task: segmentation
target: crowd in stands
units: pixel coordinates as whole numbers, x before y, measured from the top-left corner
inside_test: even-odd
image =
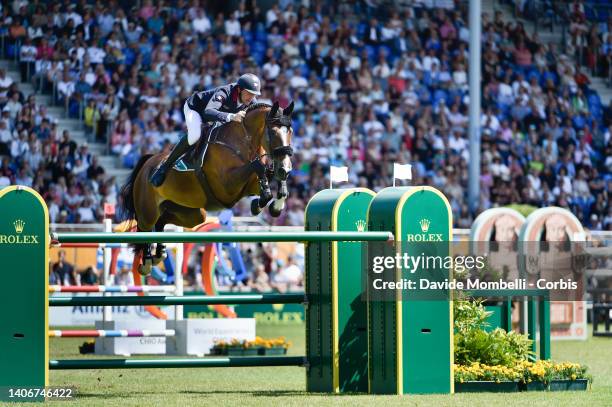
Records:
[[[83,117],[88,130],[98,140],[106,142],[126,167],[132,166],[142,154],[169,148],[183,133],[183,101],[195,90],[206,89],[236,80],[241,73],[252,72],[261,76],[264,89],[259,101],[279,101],[283,107],[294,100],[294,171],[290,178],[291,196],[280,224],[302,224],[305,203],[313,193],[328,186],[328,165],[348,165],[351,184],[377,189],[390,185],[393,162],[413,164],[413,184],[427,184],[441,189],[450,200],[458,227],[469,227],[475,216],[467,206],[468,164],[468,32],[466,2],[440,1],[397,2],[392,8],[361,1],[280,1],[269,9],[261,9],[255,1],[241,1],[235,11],[220,3],[193,0],[127,2],[73,2],[41,3],[16,0],[3,8],[2,25],[7,35],[7,57],[19,52],[22,79],[41,80],[73,117]],[[612,210],[608,202],[612,183],[612,105],[604,106],[589,85],[589,78],[576,51],[563,53],[558,44],[546,44],[517,21],[498,13],[482,15],[482,165],[480,210],[515,202],[538,206],[557,205],[571,209],[588,228],[612,230]],[[50,204],[55,222],[100,221],[102,203],[116,201],[116,187],[84,146],[76,146],[67,134],[56,134],[55,125],[32,95],[26,99],[0,71],[0,104],[5,124],[0,124],[0,148],[5,156],[0,171],[0,183],[26,183],[42,191]],[[566,5],[572,20],[570,45],[589,49],[597,39],[600,51],[590,67],[599,73],[609,70],[612,39],[612,20],[587,19],[578,2]],[[248,213],[248,205],[240,204],[237,213]]]
[[[222,249],[221,254],[223,261],[217,262],[214,274],[217,290],[268,292],[304,291],[304,253],[302,245],[286,245],[281,249],[272,243],[246,243],[240,245],[243,262],[243,270],[238,270],[232,264],[228,250]],[[97,250],[95,264],[88,264],[73,251],[67,257],[66,250],[59,249],[49,265],[49,285],[76,285],[81,286],[102,284],[104,267],[104,250],[101,248]],[[111,268],[110,280],[105,284],[133,286],[135,282],[132,271],[133,251],[127,248],[120,248],[114,257],[114,264]],[[190,289],[201,289],[203,283],[202,256],[204,252],[204,246],[199,246],[193,252],[188,261],[187,272],[183,278],[183,285]],[[152,273],[146,278],[145,283],[153,285],[164,284],[174,284],[174,275],[162,264],[154,266]]]

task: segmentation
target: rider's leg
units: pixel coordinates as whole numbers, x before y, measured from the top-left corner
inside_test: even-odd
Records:
[[[201,133],[201,128],[202,122],[199,113],[190,109],[185,102],[184,111],[187,128],[187,137],[183,136],[175,146],[167,158],[163,161],[160,164],[151,175],[149,180],[154,186],[159,187],[164,182],[167,172],[180,157],[189,150],[190,146],[194,145],[200,137]]]

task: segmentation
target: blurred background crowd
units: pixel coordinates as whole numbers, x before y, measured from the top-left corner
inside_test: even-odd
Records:
[[[0,185],[25,184],[40,190],[49,204],[52,222],[85,223],[102,221],[104,203],[117,204],[118,182],[108,165],[102,165],[91,145],[103,142],[117,167],[131,168],[142,154],[166,150],[184,133],[183,101],[195,91],[230,83],[246,71],[261,76],[264,89],[259,102],[279,101],[282,107],[294,100],[294,171],[290,178],[289,209],[275,224],[302,225],[305,203],[316,192],[327,187],[329,165],[349,166],[349,184],[377,189],[391,185],[393,162],[413,164],[413,185],[427,184],[441,189],[451,201],[457,227],[469,227],[477,213],[470,213],[466,202],[469,153],[467,107],[469,103],[467,2],[448,0],[396,1],[230,1],[63,1],[16,1],[2,3],[1,29],[3,58],[18,61],[19,79],[0,69]],[[482,163],[480,211],[495,206],[517,203],[538,206],[556,205],[570,209],[591,230],[612,230],[612,210],[608,202],[612,187],[612,103],[605,103],[591,85],[593,77],[609,81],[612,70],[612,9],[596,6],[601,2],[552,2],[524,0],[501,6],[507,11],[482,14]],[[67,118],[82,121],[87,143],[74,137],[38,98],[50,94],[52,105],[62,107]],[[541,40],[549,28],[544,24],[563,25],[563,40]],[[240,203],[234,214],[249,214],[248,204]],[[36,93],[24,92],[26,82]],[[537,16],[540,27],[529,20]]]

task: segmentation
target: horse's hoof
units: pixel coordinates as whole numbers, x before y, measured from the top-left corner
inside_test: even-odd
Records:
[[[260,195],[260,199],[261,203],[263,203],[262,207],[270,201],[273,197],[273,195],[270,189],[268,188],[264,190],[263,190]]]
[[[143,276],[147,276],[151,273],[153,265],[153,262],[150,260],[146,260],[144,263],[139,265],[138,270],[139,274]]]
[[[272,217],[277,217],[281,214],[284,207],[284,202],[282,202],[279,206],[278,202],[280,201],[274,201],[272,205],[269,206],[269,212]]]
[[[257,198],[251,201],[251,214],[255,216],[261,213],[262,209],[259,205],[259,198]]]
[[[163,261],[167,258],[167,251],[164,245],[162,248],[157,250],[156,254],[155,255],[152,260],[153,264],[153,265],[157,265]]]

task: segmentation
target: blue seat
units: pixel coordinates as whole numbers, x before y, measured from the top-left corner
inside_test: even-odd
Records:
[[[584,5],[585,14],[586,18],[588,21],[592,21],[597,19],[597,14],[595,10],[591,7],[588,5]]]
[[[265,42],[263,43],[267,42],[267,33],[264,31],[257,31],[256,34],[256,40],[258,41]]]
[[[307,64],[302,64],[300,67],[301,76],[306,77],[304,78],[309,78],[310,74],[310,70]]]
[[[428,91],[426,87],[421,87],[418,92],[419,101],[424,105],[431,105],[432,103],[431,93]]]
[[[422,80],[425,85],[431,88],[432,86],[432,81],[431,72],[427,71],[426,70],[423,74]],[[433,93],[432,95],[432,99],[434,99],[433,97]]]
[[[265,53],[268,47],[267,47],[266,43],[260,42],[261,41],[256,41],[252,49],[253,49],[253,51]]]
[[[251,54],[251,55],[258,65],[263,65],[263,62],[265,54],[262,52],[258,52],[260,51],[253,50]]]
[[[433,101],[434,105],[438,104],[440,100],[444,100],[447,105],[448,103],[448,95],[446,91],[442,89],[439,89],[434,91],[433,96]]]
[[[365,47],[364,47],[366,51],[368,56],[368,60],[371,62],[373,62],[376,58],[378,54],[377,51],[378,51],[376,46],[369,45],[365,45]]]
[[[357,26],[357,36],[359,37],[363,37],[365,33],[366,27],[367,29],[367,24],[363,22],[360,22]]]

